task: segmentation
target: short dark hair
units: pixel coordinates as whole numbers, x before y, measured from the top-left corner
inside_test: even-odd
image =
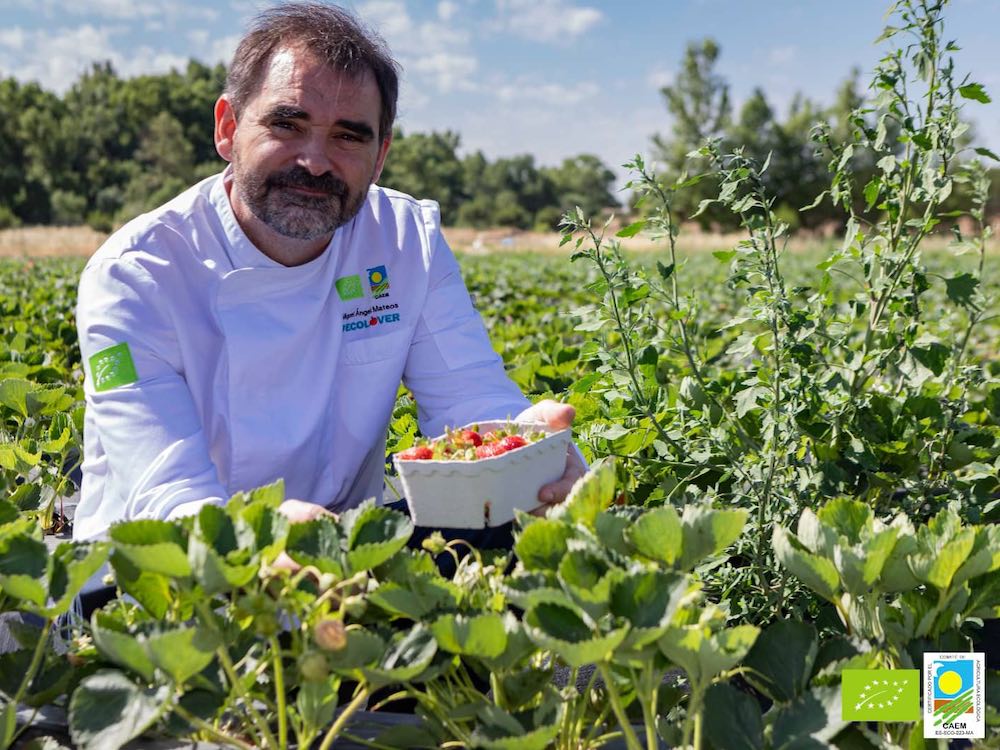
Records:
[[[375,32],[364,27],[354,15],[341,7],[315,2],[289,2],[263,11],[256,16],[237,48],[228,72],[224,90],[238,115],[243,106],[258,93],[266,70],[275,52],[286,47],[303,47],[334,69],[354,76],[370,70],[380,91],[381,106],[379,137],[384,140],[391,133],[397,110],[398,88],[398,65],[392,57],[384,40]]]

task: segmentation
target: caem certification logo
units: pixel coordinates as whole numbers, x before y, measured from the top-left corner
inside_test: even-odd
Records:
[[[985,738],[984,704],[985,700],[985,653],[924,653],[924,709],[924,738]]]
[[[920,670],[910,669],[843,669],[841,682],[842,718],[846,721],[866,721],[887,722],[918,721],[920,717]]]

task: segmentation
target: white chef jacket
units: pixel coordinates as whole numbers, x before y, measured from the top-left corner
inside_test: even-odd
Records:
[[[86,405],[82,491],[74,525],[76,539],[99,538],[115,520],[175,517],[192,513],[205,503],[224,503],[231,494],[283,479],[287,495],[341,510],[382,494],[385,434],[401,378],[415,396],[422,433],[436,436],[447,426],[516,415],[530,404],[506,375],[461,279],[458,266],[441,233],[438,205],[373,185],[358,216],[337,231],[321,256],[299,267],[285,267],[259,252],[237,223],[226,190],[228,171],[199,183],[157,210],[136,218],[109,238],[88,263],[81,277],[77,317],[85,374]],[[125,342],[133,367],[107,374],[108,350]]]

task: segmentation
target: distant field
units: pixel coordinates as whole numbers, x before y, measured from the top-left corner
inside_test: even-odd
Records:
[[[14,258],[31,257],[89,257],[108,236],[85,226],[72,227],[30,227],[0,230],[0,257]],[[498,228],[483,230],[461,227],[445,228],[445,235],[454,250],[469,254],[486,254],[498,252],[528,252],[569,254],[569,247],[560,247],[560,235],[554,232],[544,233]],[[681,234],[678,244],[683,251],[702,252],[734,247],[743,237],[739,234],[716,234],[688,231]],[[818,250],[840,240],[811,237],[801,237],[790,240],[789,249],[797,252]],[[645,252],[663,249],[663,243],[637,237],[622,241],[629,251]],[[946,248],[950,237],[943,235],[924,241],[923,248],[929,250],[938,250]],[[996,250],[995,241],[991,249]]]

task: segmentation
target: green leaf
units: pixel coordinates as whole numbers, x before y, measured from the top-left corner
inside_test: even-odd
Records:
[[[776,525],[772,538],[775,555],[780,564],[823,598],[833,601],[839,588],[839,576],[833,562],[828,559],[809,553],[792,534],[782,527]]]
[[[417,624],[410,631],[395,634],[378,665],[373,668],[362,668],[362,674],[375,686],[385,685],[397,682],[406,682],[415,679],[430,665],[437,650],[437,642],[427,627],[422,624]],[[351,648],[349,640],[347,648]]]
[[[441,648],[450,653],[486,658],[497,658],[503,653],[507,645],[507,635],[503,617],[496,613],[487,613],[471,617],[460,615],[447,614],[440,617],[431,625],[431,631]]]
[[[772,730],[774,747],[789,748],[825,748],[830,746],[829,742],[849,724],[841,719],[841,707],[840,686],[815,687],[788,705],[777,707],[773,717]]]
[[[978,83],[973,83],[962,86],[958,89],[960,95],[964,98],[977,101],[983,103],[990,103],[992,100],[982,85]]]
[[[610,611],[614,615],[625,619],[631,627],[625,645],[635,648],[641,648],[661,635],[690,593],[697,591],[697,587],[692,585],[688,576],[672,572],[633,570],[625,577],[615,582],[610,599]]]
[[[624,530],[625,541],[644,557],[672,566],[681,554],[683,535],[681,520],[674,508],[670,506],[665,506],[646,512],[629,527]]]
[[[995,161],[1000,161],[1000,157],[994,152],[987,148],[983,147],[978,147],[974,149],[975,153],[992,159]]]
[[[632,552],[625,540],[625,532],[630,526],[634,519],[630,514],[637,509],[627,507],[623,509],[614,509],[608,512],[601,513],[595,521],[595,533],[602,544],[608,549],[623,555],[628,555]]]
[[[572,528],[564,522],[550,518],[544,518],[534,522],[518,534],[514,547],[514,551],[526,570],[556,570],[559,565],[566,550],[566,542],[573,536]]]
[[[372,502],[368,502],[356,508],[344,513],[342,519],[347,537],[347,558],[352,571],[370,570],[389,559],[405,546],[413,532],[413,522],[405,515],[387,507],[377,506]]]
[[[643,231],[647,224],[647,220],[641,220],[628,225],[617,232],[615,237],[624,238],[628,238],[633,237]]]
[[[328,661],[332,669],[353,676],[361,674],[355,671],[364,667],[373,666],[379,661],[386,649],[386,645],[383,639],[371,631],[360,629],[348,628],[346,633],[347,639],[345,647],[338,651],[326,653]]]
[[[155,630],[144,637],[144,646],[152,662],[178,685],[183,684],[210,664],[220,643],[217,635],[206,627],[175,627]]]
[[[753,644],[759,632],[758,628],[748,625],[739,626],[712,633],[703,624],[681,627],[669,627],[657,643],[666,657],[685,670],[693,684],[704,685],[742,660]]]
[[[170,695],[170,688],[164,685],[147,689],[140,688],[119,671],[103,670],[83,679],[72,695],[69,708],[69,729],[74,744],[88,748],[98,748],[112,750],[120,747],[138,736],[156,721]]]
[[[185,577],[190,575],[191,570],[186,552],[187,544],[179,524],[165,521],[148,519],[119,523],[112,526],[109,533],[113,549],[112,562],[114,566],[116,558],[123,557],[141,571],[160,574],[171,577]]]
[[[627,634],[627,628],[613,629],[605,633],[595,632],[584,619],[585,615],[581,610],[557,604],[542,603],[529,610],[525,617],[525,629],[531,640],[541,647],[552,651],[570,667],[580,667],[586,664],[609,661]]]
[[[681,570],[691,570],[705,559],[721,552],[734,542],[741,534],[747,518],[747,510],[717,510],[704,505],[689,505],[684,508],[681,520],[683,533],[682,554],[675,566]]]
[[[979,285],[979,281],[976,277],[969,273],[962,273],[953,277],[945,279],[946,289],[949,300],[961,306],[968,306],[972,300],[974,294]]]
[[[323,573],[329,573],[341,578],[344,574],[341,527],[330,517],[324,515],[308,521],[291,524],[288,528],[285,551],[294,561],[303,566],[314,566]]]
[[[752,696],[735,688],[728,684],[722,683],[713,685],[707,691],[705,697],[703,722],[707,739],[713,748],[732,750],[761,750],[765,747],[763,736],[763,721],[760,708]]]
[[[973,548],[975,540],[975,529],[967,528],[958,534],[950,541],[946,543],[939,549],[911,556],[910,561],[910,567],[915,576],[922,581],[931,584],[940,589],[947,589],[950,585],[953,577],[969,556]]]
[[[38,386],[26,380],[18,378],[8,378],[0,381],[0,405],[15,412],[23,418],[27,418],[29,414],[27,403],[28,394],[34,390],[37,390]]]
[[[100,653],[110,661],[139,675],[146,683],[154,681],[155,665],[146,650],[134,634],[130,634],[127,629],[116,616],[97,610],[91,615],[91,629],[94,643]]]
[[[933,342],[926,346],[914,346],[910,347],[910,351],[914,358],[921,364],[926,367],[938,377],[942,374],[951,356],[951,350],[947,347],[937,342]]]
[[[389,581],[368,594],[368,601],[393,615],[417,621],[422,619],[436,610],[451,609],[457,606],[460,593],[452,582],[442,578],[436,573],[432,575],[413,575],[404,582]]]
[[[852,544],[860,541],[862,532],[871,524],[873,514],[869,505],[863,502],[842,497],[829,501],[816,514],[817,519],[824,525],[833,529],[837,535],[845,537]]]
[[[107,561],[110,545],[102,542],[77,542],[58,544],[51,557],[52,563],[48,586],[49,604],[37,612],[44,617],[51,618],[60,616],[68,612],[80,591]]]
[[[818,649],[818,638],[816,630],[812,625],[794,620],[778,620],[762,631],[744,661],[744,665],[751,670],[744,674],[747,680],[774,701],[781,703],[793,700],[807,687]]]
[[[338,691],[340,684],[340,679],[335,676],[329,676],[326,680],[318,681],[302,681],[297,685],[296,707],[304,723],[312,727],[324,727],[330,724],[333,720],[338,703]]]
[[[613,461],[605,461],[591,469],[582,477],[575,482],[566,500],[553,512],[552,517],[565,519],[572,523],[581,524],[589,528],[593,528],[598,515],[613,503],[615,495],[615,470]]]
[[[675,269],[675,264],[666,265],[659,261],[656,262],[657,269],[660,276],[663,281],[668,281],[673,274]]]

